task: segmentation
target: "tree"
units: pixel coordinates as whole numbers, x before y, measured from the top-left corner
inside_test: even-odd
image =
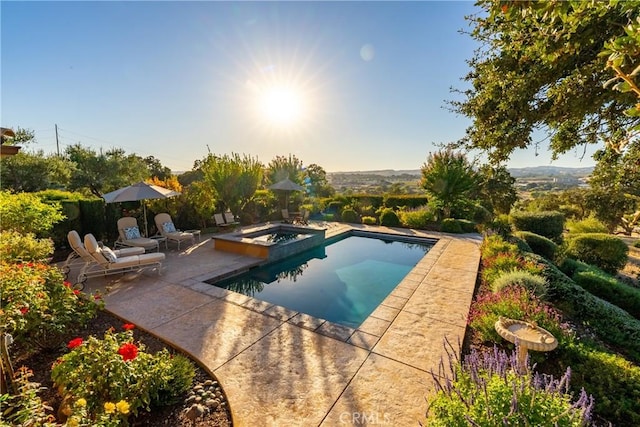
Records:
[[[482,165],[478,172],[479,179],[480,197],[484,202],[485,207],[489,210],[499,214],[508,214],[515,203],[518,199],[517,191],[514,185],[516,180],[510,174],[506,167],[502,166],[494,167],[490,165]]]
[[[70,185],[71,190],[87,189],[92,194],[100,198],[103,194],[134,183],[143,181],[151,176],[144,159],[134,154],[126,155],[123,149],[111,149],[103,153],[102,149],[98,155],[93,149],[82,147],[79,143],[67,147],[65,151],[66,156],[76,165],[72,175]]]
[[[144,159],[144,163],[145,162],[149,171],[150,176],[157,178],[161,181],[164,181],[168,179],[172,176],[172,171],[167,167],[162,165],[160,161],[153,156],[149,156]]]
[[[590,144],[603,144],[621,151],[625,145],[637,138],[640,124],[639,98],[633,80],[639,73],[640,45],[639,27],[640,1],[588,2],[584,1],[534,2],[479,0],[477,4],[486,12],[469,18],[474,26],[471,36],[483,44],[469,62],[471,70],[464,79],[472,86],[463,92],[465,100],[451,103],[454,110],[474,119],[465,137],[454,146],[486,150],[492,163],[507,160],[515,149],[533,146],[537,149],[540,142],[532,142],[532,131],[539,130],[547,131],[553,157],[579,146]],[[603,86],[614,83],[615,90]]]
[[[200,167],[203,173],[205,186],[211,191],[211,195],[220,203],[223,210],[230,209],[233,213],[238,214],[255,193],[262,180],[263,166],[258,160],[246,155],[241,156],[235,152],[230,155],[220,156],[209,154]]]
[[[55,155],[45,156],[42,150],[32,152],[22,151],[13,156],[2,159],[2,164],[0,170],[0,182],[2,189],[10,189],[16,192],[33,192],[53,188],[65,188],[69,183],[72,171],[74,167],[72,163],[65,159]]]
[[[456,209],[463,209],[473,201],[478,185],[478,177],[471,164],[463,153],[454,152],[451,148],[429,154],[427,161],[421,168],[422,177],[421,184],[434,203],[441,211],[444,218],[450,218],[452,212]]]
[[[302,170],[303,162],[294,155],[289,154],[288,157],[282,156],[277,156],[267,165],[266,177],[268,184],[273,184],[287,178],[296,183],[302,185],[303,179]]]
[[[310,164],[305,170],[308,180],[310,195],[317,197],[330,197],[334,195],[335,191],[332,186],[328,183],[326,171],[320,166],[316,164]],[[307,184],[307,178],[303,181]]]

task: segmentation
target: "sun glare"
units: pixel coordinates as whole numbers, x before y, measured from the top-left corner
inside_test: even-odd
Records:
[[[258,102],[258,107],[261,117],[270,124],[281,127],[286,127],[294,125],[302,118],[304,106],[302,97],[299,91],[292,87],[286,86],[272,86],[260,91]]]

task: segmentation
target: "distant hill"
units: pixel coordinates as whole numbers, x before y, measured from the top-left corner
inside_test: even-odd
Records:
[[[550,176],[555,176],[568,175],[578,177],[584,177],[589,175],[593,172],[593,167],[582,167],[576,168],[552,166],[534,166],[536,167],[512,168],[508,169],[512,176],[516,178],[521,177]],[[387,169],[387,170],[353,171],[329,172],[328,175],[375,175],[385,177],[404,175],[410,175],[421,176],[421,169],[407,170],[397,170]]]

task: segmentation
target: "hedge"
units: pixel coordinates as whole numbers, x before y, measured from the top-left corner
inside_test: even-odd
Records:
[[[524,211],[514,212],[510,215],[510,220],[512,224],[517,231],[528,231],[548,238],[557,242],[560,242],[564,227],[564,214],[556,211],[528,212]]]
[[[582,234],[568,235],[566,242],[566,254],[567,256],[595,266],[609,273],[615,274],[618,270],[624,268],[628,260],[628,247],[624,241],[612,235],[601,233],[584,233]]]
[[[520,231],[513,234],[516,235],[515,236],[524,240],[533,252],[544,257],[549,260],[553,261],[558,249],[558,245],[550,239],[532,232],[524,231]]]
[[[403,206],[409,208],[415,208],[426,205],[428,202],[428,197],[424,195],[388,195],[384,197],[384,206],[390,208],[395,208]]]

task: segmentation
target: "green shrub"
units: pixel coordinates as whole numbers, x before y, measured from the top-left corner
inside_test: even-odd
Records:
[[[470,310],[468,324],[475,330],[482,341],[487,342],[503,342],[502,338],[496,331],[494,326],[500,316],[513,319],[518,319],[533,322],[546,329],[558,339],[566,334],[561,325],[561,314],[548,304],[543,302],[537,297],[523,288],[512,286],[501,289],[498,293],[486,292],[480,294],[473,303]]]
[[[400,222],[398,217],[394,210],[389,208],[387,208],[382,210],[380,217],[380,225],[390,227],[396,227],[400,226]]]
[[[534,252],[525,240],[519,237],[515,236],[508,237],[508,241],[516,245],[519,251],[523,253],[526,252]]]
[[[603,272],[596,269],[590,269],[586,271],[583,270],[575,272],[572,278],[577,284],[593,294],[625,310],[637,319],[640,319],[640,289],[628,285]]]
[[[31,233],[24,234],[14,231],[3,231],[0,231],[0,262],[14,263],[25,262],[42,262],[47,260],[53,253],[54,249],[53,242],[49,239],[38,239]]]
[[[628,260],[628,253],[629,249],[624,241],[612,235],[597,233],[588,233],[584,234],[567,235],[565,255],[590,264],[594,265],[607,272],[614,274],[620,269],[625,266]]]
[[[563,310],[565,314],[585,324],[602,341],[616,346],[621,352],[631,358],[636,363],[640,362],[640,321],[622,309],[592,294],[579,286],[551,263],[542,257],[534,254],[527,254],[525,257],[543,266],[543,275],[548,281],[548,298],[554,301],[555,305]]]
[[[555,379],[551,376],[534,376],[533,369],[520,369],[517,365],[515,356],[495,350],[491,352],[481,353],[474,350],[460,363],[450,360],[454,371],[453,375],[447,372],[431,373],[436,386],[436,396],[429,399],[429,406],[426,412],[426,425],[434,427],[469,426],[545,426],[549,425],[582,427],[590,422],[592,399],[583,390],[575,403],[571,403],[571,396],[567,393],[570,373],[568,368],[561,379]]]
[[[604,224],[594,217],[590,217],[580,220],[567,220],[566,227],[570,233],[574,234],[583,233],[607,233],[608,230],[605,224]]]
[[[527,231],[521,231],[514,233],[514,236],[521,238],[526,241],[526,242],[533,252],[544,257],[549,260],[554,261],[559,246],[551,240],[543,236]]]
[[[14,264],[0,263],[0,328],[13,336],[15,340],[32,347],[50,348],[58,345],[62,335],[76,327],[81,326],[91,319],[102,304],[95,299],[98,295],[85,299],[80,291],[72,289],[70,283],[64,281],[61,271],[56,267],[32,262],[24,264]]]
[[[512,227],[508,215],[503,214],[494,218],[488,225],[488,231],[493,232],[499,235],[504,238],[506,238],[510,236],[512,232]]]
[[[60,222],[64,217],[60,211],[61,209],[59,204],[50,205],[41,201],[35,194],[29,193],[22,193],[12,194],[6,191],[0,191],[0,215],[3,230],[11,230],[23,233],[31,233],[41,236],[46,236],[56,223]]]
[[[583,389],[595,398],[594,415],[600,416],[615,425],[640,425],[640,367],[634,365],[622,357],[605,350],[597,348],[584,342],[572,342],[560,346],[557,350],[558,354],[556,368],[565,369],[571,366],[572,374],[571,379],[572,389],[576,391]]]
[[[640,241],[638,241],[634,243],[633,246],[637,248],[640,248]]]
[[[45,411],[49,409],[38,395],[38,393],[41,389],[39,383],[32,382],[30,379],[34,372],[23,366],[16,370],[14,380],[19,394],[14,395],[4,394],[0,396],[0,406],[2,409],[0,416],[0,426],[28,426],[51,427],[59,426],[59,424],[52,422],[50,414]]]
[[[492,292],[499,292],[504,288],[511,286],[517,286],[528,290],[539,298],[544,298],[547,291],[547,281],[541,276],[532,274],[526,271],[516,270],[517,271],[504,272],[495,279],[492,285]]]
[[[354,205],[363,206],[372,210],[371,213],[375,212],[375,210],[383,206],[384,200],[384,196],[380,195],[364,194],[356,194],[348,196],[350,203]]]
[[[329,202],[326,207],[325,210],[326,213],[339,214],[344,204],[344,202],[340,201],[334,201],[336,200]]]
[[[434,224],[435,218],[435,214],[432,210],[427,207],[420,207],[420,208],[408,210],[401,211],[398,213],[401,224],[405,227],[415,229],[427,229]]]
[[[369,216],[363,216],[361,220],[363,224],[370,225],[376,225],[377,222],[375,217]]]
[[[424,195],[386,195],[384,198],[383,205],[388,208],[394,208],[405,207],[409,209],[417,208],[426,205],[428,202],[428,197]]]
[[[99,239],[105,239],[107,236],[107,229],[105,221],[105,204],[102,199],[86,199],[84,200],[79,200],[78,202],[80,210],[80,214],[81,230],[83,234],[91,233]]]
[[[352,209],[345,208],[341,213],[341,217],[343,222],[352,223],[360,223],[360,220],[357,213]]]
[[[482,258],[482,271],[481,275],[483,280],[492,287],[495,280],[501,275],[506,272],[521,270],[529,272],[532,274],[539,274],[543,269],[535,263],[524,258],[517,253],[512,253],[502,252],[492,257]]]
[[[557,242],[560,242],[564,227],[564,216],[561,212],[553,211],[532,212],[524,211],[514,212],[510,215],[511,222],[516,230],[521,231],[528,231],[548,238]]]
[[[90,419],[114,412],[126,422],[129,413],[137,414],[140,409],[149,410],[151,406],[176,401],[178,397],[188,389],[196,372],[190,361],[179,355],[172,355],[165,349],[153,355],[145,352],[144,344],[134,342],[131,325],[125,324],[126,331],[116,333],[111,330],[106,331],[103,340],[90,336],[86,341],[79,337],[70,341],[67,346],[71,350],[54,364],[51,374],[51,378],[72,411],[70,418],[80,422],[88,413]],[[86,413],[73,411],[79,399],[83,399],[82,407],[86,409]]]
[[[493,235],[485,237],[481,246],[481,254],[482,258],[487,258],[494,257],[501,253],[508,253],[519,254],[519,250],[517,245],[507,241],[499,235]]]
[[[456,233],[458,234],[463,232],[462,227],[459,221],[455,219],[451,218],[446,218],[442,220],[441,227],[441,231],[443,232],[452,233]]]

